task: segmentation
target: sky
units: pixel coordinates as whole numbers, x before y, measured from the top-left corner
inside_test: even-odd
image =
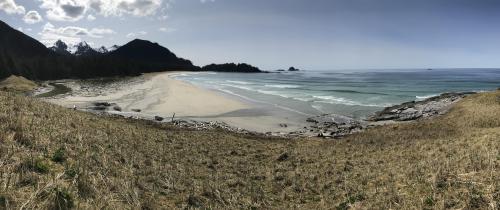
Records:
[[[191,60],[197,65],[231,62],[245,62],[267,70],[286,68],[293,66],[303,69],[328,70],[333,69],[435,68],[500,68],[500,0],[0,0],[0,20],[50,46],[59,39],[71,45],[85,40],[94,47],[122,45],[136,38],[157,42],[180,56]]]

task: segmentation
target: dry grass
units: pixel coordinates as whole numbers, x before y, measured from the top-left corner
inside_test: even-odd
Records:
[[[0,90],[15,92],[26,92],[31,91],[37,88],[38,86],[39,85],[34,82],[29,80],[21,76],[17,76],[13,75],[1,81],[0,82]]]
[[[189,131],[142,121],[96,116],[86,113],[72,111],[33,99],[0,92],[0,208],[17,209],[21,207],[37,209],[101,208],[108,209],[170,209],[174,208],[279,209],[299,208],[304,209],[345,209],[351,207],[362,209],[498,209],[500,204],[500,91],[471,96],[456,105],[448,115],[428,121],[382,127],[335,141],[270,139],[233,134],[223,131]]]

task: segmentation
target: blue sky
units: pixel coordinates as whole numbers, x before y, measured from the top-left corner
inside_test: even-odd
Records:
[[[500,0],[288,0],[11,0],[0,0],[0,19],[49,46],[59,38],[69,43],[86,41],[95,47],[117,44],[122,45],[135,38],[147,39],[164,45],[180,56],[190,59],[198,65],[227,62],[246,62],[267,69],[285,68],[292,66],[307,69],[411,68],[500,67]]]

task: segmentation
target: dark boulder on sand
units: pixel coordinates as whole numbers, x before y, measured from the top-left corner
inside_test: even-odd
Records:
[[[122,110],[123,109],[119,106],[117,105],[113,107],[113,110],[121,112]]]
[[[111,103],[107,102],[94,102],[94,104],[93,102],[94,106],[99,106],[108,107],[112,105]]]

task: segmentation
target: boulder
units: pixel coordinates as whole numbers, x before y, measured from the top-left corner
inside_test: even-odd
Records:
[[[122,110],[123,109],[119,106],[117,105],[113,107],[113,110],[121,112]]]
[[[141,112],[141,109],[131,109],[131,111],[136,112]]]
[[[154,119],[157,121],[163,121],[164,119],[164,118],[159,116],[155,116]]]
[[[110,107],[112,104],[108,102],[94,102],[94,104],[93,102],[94,106],[99,106]]]

